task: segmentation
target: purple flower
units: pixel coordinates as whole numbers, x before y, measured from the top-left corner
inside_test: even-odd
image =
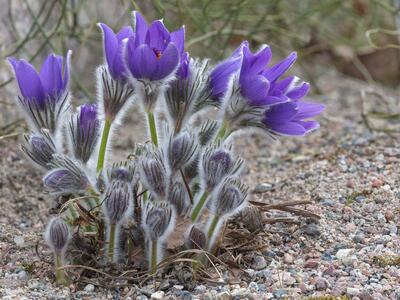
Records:
[[[78,109],[78,113],[72,116],[69,128],[72,146],[75,157],[85,163],[89,160],[96,146],[99,135],[100,124],[98,119],[97,110],[97,105],[93,104],[83,104]]]
[[[33,128],[37,131],[43,128],[48,129],[52,135],[62,122],[61,121],[69,100],[68,95],[68,87],[70,78],[69,69],[69,65],[70,51],[68,51],[65,64],[63,57],[52,54],[48,56],[41,68],[38,74],[33,66],[23,59],[19,60],[12,57],[8,58],[16,77],[20,91],[21,97],[19,97],[20,103],[22,107],[25,111]]]
[[[306,120],[319,114],[324,110],[325,106],[318,103],[306,102],[302,102],[286,102],[271,106],[265,111],[263,122],[267,130],[279,135],[296,136],[302,136],[319,127],[319,123],[313,120]]]
[[[290,100],[290,94],[286,93],[291,80],[283,80],[283,82],[277,82],[278,79],[292,66],[298,56],[295,52],[291,53],[288,57],[272,67],[267,67],[273,54],[267,45],[255,54],[254,55],[246,44],[243,48],[243,56],[239,80],[241,94],[245,97],[250,105],[255,106],[261,106],[270,105]]]
[[[244,41],[232,54],[229,58],[217,65],[213,70],[210,75],[210,87],[212,91],[211,97],[215,100],[219,101],[222,99],[228,88],[229,81],[234,74],[239,71],[241,65],[242,57],[242,48],[248,46],[248,42]]]
[[[174,32],[170,33],[166,28],[161,20],[155,20],[149,27],[145,20],[138,12],[134,12],[135,20],[135,35],[129,38],[126,51],[127,57],[127,64],[128,70],[135,79],[146,79],[152,81],[157,81],[165,79],[174,73],[178,66],[180,58],[184,50],[184,27]]]
[[[24,59],[18,60],[13,57],[7,58],[14,70],[22,97],[27,101],[32,102],[38,107],[44,109],[48,100],[54,102],[60,100],[60,96],[66,91],[69,81],[69,56],[68,54],[65,66],[63,63],[63,57],[58,55],[50,54],[47,58],[41,68],[39,74],[38,74],[33,66]]]
[[[132,37],[134,34],[132,28],[128,26],[123,27],[116,35],[112,29],[105,24],[99,22],[99,26],[103,33],[103,42],[105,57],[108,67],[110,73],[113,79],[125,82],[127,78],[126,77],[125,68],[123,60],[123,40]]]

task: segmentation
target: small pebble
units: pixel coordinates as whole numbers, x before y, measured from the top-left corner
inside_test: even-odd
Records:
[[[181,294],[181,300],[192,300],[193,297],[191,293],[187,291],[183,291]]]
[[[151,294],[151,299],[154,300],[162,300],[164,297],[165,293],[162,291],[158,291]]]
[[[321,231],[318,225],[314,223],[311,223],[306,226],[305,230],[304,230],[307,235],[314,236],[312,237],[319,236],[321,233]]]
[[[25,246],[24,245],[24,241],[25,243],[23,236],[16,236],[15,238],[14,236],[14,241],[16,245],[16,246],[21,247]]]
[[[87,284],[84,289],[84,291],[89,292],[87,293],[91,293],[95,290],[95,286],[92,284]]]
[[[273,187],[272,184],[264,183],[262,184],[260,184],[256,185],[252,192],[256,194],[259,194],[267,192],[271,190],[272,190]]]

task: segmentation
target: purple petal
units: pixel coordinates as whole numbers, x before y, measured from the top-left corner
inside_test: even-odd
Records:
[[[180,65],[177,72],[177,76],[178,76],[183,79],[187,79],[190,74],[190,61],[188,52],[184,52],[182,56],[180,61]]]
[[[272,67],[266,70],[263,74],[271,83],[280,77],[293,65],[297,58],[297,56],[296,52],[292,52],[288,57]]]
[[[210,75],[210,86],[212,90],[212,97],[215,99],[219,99],[223,96],[227,89],[229,81],[233,74],[239,70],[241,62],[241,57],[233,57],[224,61],[216,66]]]
[[[270,129],[275,132],[282,135],[295,136],[303,136],[306,134],[306,130],[302,125],[297,123],[298,122],[286,122],[288,123],[279,124],[275,124],[271,125]]]
[[[307,102],[297,102],[298,108],[299,108],[297,113],[295,117],[296,120],[301,120],[309,118],[315,116],[319,114],[325,109],[325,105],[319,103]]]
[[[286,103],[279,104],[272,106],[265,112],[264,123],[268,125],[272,125],[283,124],[291,120],[295,117],[298,110],[298,107],[296,103],[290,102],[284,102]]]
[[[248,40],[247,42],[246,40],[242,42],[239,47],[236,48],[233,52],[230,57],[237,57],[242,56],[244,47],[249,47],[249,45]]]
[[[125,26],[118,32],[116,36],[119,44],[121,44],[122,40],[127,39],[125,38],[129,38],[133,36],[134,36],[133,30],[131,26]]]
[[[157,67],[157,59],[156,55],[152,49],[146,44],[142,44],[130,53],[128,53],[128,65],[130,70],[132,74],[135,78],[146,78],[151,79],[156,71]]]
[[[308,93],[310,88],[310,84],[306,82],[304,82],[299,86],[297,86],[289,90],[286,94],[287,97],[293,100],[298,100],[304,97]]]
[[[171,42],[173,42],[176,46],[180,55],[182,55],[184,51],[185,32],[185,28],[183,25],[181,28],[176,31],[175,31],[170,34]]]
[[[179,53],[177,48],[174,43],[170,43],[157,61],[157,70],[153,77],[149,79],[156,80],[160,80],[165,78],[173,73],[177,67],[179,63]]]
[[[268,80],[264,77],[260,75],[259,76],[255,76],[248,79],[241,83],[241,91],[242,95],[248,99],[250,105],[260,106],[261,105],[265,105],[265,99],[267,98],[270,85],[269,84]]]
[[[134,14],[135,24],[135,45],[136,47],[144,43],[145,43],[147,33],[148,29],[148,26],[146,21],[140,13],[136,11],[134,11],[133,14]]]
[[[320,124],[316,121],[310,120],[312,121],[297,121],[297,123],[303,126],[307,133],[308,133],[319,128],[320,126]]]
[[[282,92],[283,93],[285,93],[289,87],[293,82],[295,80],[295,76],[289,76],[282,80],[278,81],[276,81],[272,84],[271,85],[271,90],[278,90]]]
[[[262,72],[266,68],[269,61],[272,56],[271,49],[267,46],[266,46],[254,55],[248,47],[244,46],[243,49],[243,58],[241,72],[241,78],[244,77],[257,75]]]
[[[157,51],[162,52],[163,52],[166,47],[170,41],[170,34],[166,28],[161,20],[157,20],[152,23],[147,32],[146,38],[146,42],[149,46]]]
[[[59,94],[62,90],[63,85],[62,76],[62,71],[63,59],[61,56],[57,56],[51,53],[47,58],[41,68],[40,73],[40,77],[44,92],[48,95]]]
[[[101,23],[99,23],[99,25],[103,32],[103,41],[104,51],[108,67],[109,67],[110,71],[111,73],[113,68],[114,57],[116,56],[118,49],[118,41],[116,36],[112,29],[105,24]]]
[[[41,83],[40,78],[36,71],[31,64],[24,60],[17,60],[14,58],[8,58],[8,60],[12,66],[14,70],[15,75],[17,79],[20,90],[23,97],[29,99],[35,99],[42,108],[44,104],[44,97],[45,99],[43,88]]]

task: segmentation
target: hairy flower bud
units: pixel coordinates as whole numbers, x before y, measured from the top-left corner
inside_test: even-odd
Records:
[[[168,145],[167,156],[168,154],[168,160],[172,171],[176,171],[185,166],[193,159],[197,151],[197,144],[196,144],[193,136],[187,132],[184,132],[176,136],[171,136]]]
[[[146,187],[160,200],[165,198],[167,193],[167,173],[161,154],[154,152],[149,155],[143,156],[140,161],[140,168],[141,178]]]
[[[72,149],[72,151],[75,157],[85,163],[89,160],[97,144],[98,139],[99,135],[100,123],[98,119],[97,108],[96,104],[84,104],[79,107],[77,113],[71,116],[71,119],[69,123],[69,131]]]
[[[26,144],[21,146],[23,152],[34,162],[41,167],[48,169],[50,168],[49,165],[53,158],[53,154],[55,154],[57,150],[55,145],[53,141],[47,131],[41,130],[41,135],[37,134],[32,134],[24,136]]]
[[[213,120],[206,120],[201,126],[198,133],[199,142],[201,146],[204,146],[208,144],[212,139],[215,135],[217,131],[218,127],[218,122]]]
[[[201,167],[202,165],[202,179],[204,182],[206,189],[210,191],[214,189],[217,184],[226,176],[234,174],[239,171],[244,161],[240,158],[234,158],[230,150],[225,148],[208,147],[204,152],[202,158]]]
[[[205,249],[207,241],[207,239],[206,235],[203,230],[202,230],[194,225],[193,225],[190,230],[188,235],[186,243],[188,248],[191,249]]]
[[[122,222],[129,214],[133,207],[133,199],[132,190],[129,183],[121,180],[113,180],[105,192],[103,200],[103,209],[104,213],[107,218],[108,222],[112,224],[116,224]]]
[[[55,168],[45,175],[43,179],[45,186],[53,190],[57,194],[68,194],[84,192],[88,188],[90,184],[89,180],[82,169],[74,161],[63,155],[57,154],[53,156],[53,160],[50,165],[51,167]]]
[[[53,252],[59,254],[65,252],[66,249],[71,238],[71,234],[69,226],[65,223],[61,217],[55,217],[50,220],[47,226],[45,234],[45,239],[48,245],[52,248]]]
[[[170,187],[168,197],[168,202],[172,204],[175,208],[178,215],[180,215],[184,213],[186,208],[188,207],[188,198],[186,189],[183,183],[178,181],[179,182],[174,182]]]
[[[211,207],[211,211],[216,215],[221,216],[228,216],[238,211],[242,207],[245,202],[247,195],[248,188],[238,180],[231,177],[227,177],[221,184],[212,196],[212,200],[210,203]]]
[[[144,230],[147,236],[151,240],[157,240],[167,236],[170,230],[173,225],[175,216],[173,211],[168,203],[164,201],[148,201],[145,208],[142,212],[142,222]]]

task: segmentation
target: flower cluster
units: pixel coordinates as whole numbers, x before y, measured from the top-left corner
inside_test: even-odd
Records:
[[[246,206],[248,188],[241,180],[244,161],[233,146],[233,138],[248,130],[257,129],[259,133],[271,136],[302,136],[319,127],[318,121],[310,119],[323,111],[324,105],[303,100],[309,90],[309,84],[293,76],[284,76],[296,60],[295,52],[276,64],[271,64],[272,53],[270,47],[264,46],[253,54],[248,42],[244,42],[225,60],[214,66],[207,59],[191,58],[185,50],[185,27],[170,32],[159,19],[149,24],[138,12],[134,12],[134,25],[123,27],[117,34],[106,24],[99,23],[103,36],[105,62],[97,68],[97,104],[82,104],[75,110],[70,107],[69,69],[70,51],[65,58],[50,54],[38,73],[27,61],[8,58],[16,77],[20,92],[18,99],[32,132],[26,136],[22,151],[44,172],[43,182],[49,192],[69,199],[62,207],[58,216],[50,220],[45,237],[55,256],[58,281],[66,283],[64,271],[60,271],[69,242],[73,236],[88,232],[99,240],[99,244],[105,246],[97,252],[110,262],[121,262],[132,255],[124,245],[134,242],[125,230],[138,231],[148,254],[149,270],[154,274],[157,270],[170,235],[178,225],[192,223],[181,238],[188,248],[214,251],[223,223]],[[109,146],[116,126],[130,107],[137,104],[146,117],[149,141],[137,145],[127,161],[114,164],[109,161]],[[218,110],[215,119],[208,119],[203,116],[211,110]],[[158,118],[160,110],[166,118]]]

